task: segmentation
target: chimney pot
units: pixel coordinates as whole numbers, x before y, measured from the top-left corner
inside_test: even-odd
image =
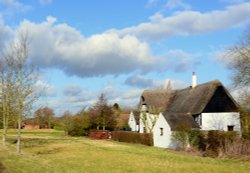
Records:
[[[197,84],[197,78],[195,72],[193,72],[192,75],[192,88],[195,88]]]

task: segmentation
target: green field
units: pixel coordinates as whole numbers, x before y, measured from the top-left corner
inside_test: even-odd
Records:
[[[197,172],[204,173],[250,173],[250,162],[237,160],[231,160],[204,158],[187,155],[164,149],[139,145],[121,143],[110,141],[104,141],[92,140],[82,137],[65,137],[63,131],[49,130],[23,130],[23,148],[21,157],[15,154],[15,144],[14,144],[16,132],[12,130],[9,134],[8,145],[4,148],[0,143],[0,162],[6,167],[4,172],[13,173],[47,173],[51,172],[56,173],[107,173],[131,172],[142,173],[148,172],[151,173],[165,172],[178,173],[193,173]],[[1,171],[1,163],[0,165],[0,173]]]

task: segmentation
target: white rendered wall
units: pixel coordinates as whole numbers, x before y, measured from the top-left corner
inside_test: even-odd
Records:
[[[238,112],[231,112],[229,113],[202,113],[201,115],[202,117],[202,121],[201,130],[219,130],[228,131],[228,126],[234,126],[234,131],[238,131],[239,132],[241,131],[240,120],[240,116]]]
[[[163,115],[160,113],[156,123],[153,130],[153,136],[154,146],[165,148],[170,148],[175,149],[176,147],[176,146],[172,140],[172,132],[169,125]],[[161,132],[160,128],[163,128],[163,134],[161,137]]]
[[[136,122],[133,112],[131,112],[129,118],[128,124],[131,129],[131,131],[138,131],[138,124],[137,126]]]

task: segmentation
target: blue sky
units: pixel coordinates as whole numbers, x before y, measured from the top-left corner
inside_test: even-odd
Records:
[[[162,88],[168,80],[172,81],[173,88],[177,89],[189,86],[191,82],[191,74],[195,70],[198,80],[198,84],[218,79],[227,87],[230,87],[230,71],[226,68],[226,64],[231,61],[230,57],[223,56],[228,48],[238,42],[250,21],[250,1],[244,0],[219,0],[209,1],[187,0],[138,0],[134,1],[126,0],[107,0],[103,1],[91,0],[72,1],[54,0],[0,0],[0,49],[3,49],[3,45],[15,37],[19,31],[28,31],[30,39],[30,62],[40,68],[41,77],[36,86],[44,89],[45,94],[35,106],[42,106],[46,105],[54,109],[58,116],[65,111],[77,112],[84,107],[93,104],[101,92],[105,93],[111,105],[116,102],[123,107],[135,107],[139,101],[139,97],[144,89],[151,89]]]

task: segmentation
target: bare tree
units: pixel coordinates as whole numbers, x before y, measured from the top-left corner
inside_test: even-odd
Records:
[[[3,63],[1,69],[1,93],[2,112],[4,121],[4,127],[6,127],[5,132],[3,136],[3,141],[5,140],[7,131],[9,114],[16,115],[18,128],[17,146],[16,148],[19,155],[21,152],[21,135],[22,121],[25,114],[27,112],[31,109],[32,104],[36,101],[40,94],[36,92],[35,84],[38,79],[38,74],[30,65],[29,67],[27,62],[28,54],[28,34],[20,33],[17,39],[8,45],[10,46],[6,48],[6,51],[3,59],[8,63]]]
[[[250,26],[249,26],[240,42],[230,49],[228,54],[226,55],[232,57],[232,60],[230,64],[229,62],[229,68],[232,72],[232,80],[234,87],[236,87],[240,89],[239,95],[239,99],[238,99],[241,106],[241,123],[243,132],[243,136],[245,136],[250,139],[250,106],[249,108],[250,102],[250,89],[249,91],[250,85]]]
[[[229,67],[232,71],[232,80],[235,87],[239,87],[250,86],[250,27],[249,27],[244,35],[243,39],[241,39],[241,42],[233,47],[229,50],[229,56],[233,57],[232,58],[232,60],[230,64],[229,63]]]
[[[14,114],[13,101],[13,93],[15,80],[14,75],[14,60],[12,55],[7,53],[3,53],[1,54],[0,63],[0,70],[1,90],[1,95],[0,99],[1,105],[1,109],[3,125],[3,131],[2,140],[4,146],[5,144],[8,127],[10,116]]]

